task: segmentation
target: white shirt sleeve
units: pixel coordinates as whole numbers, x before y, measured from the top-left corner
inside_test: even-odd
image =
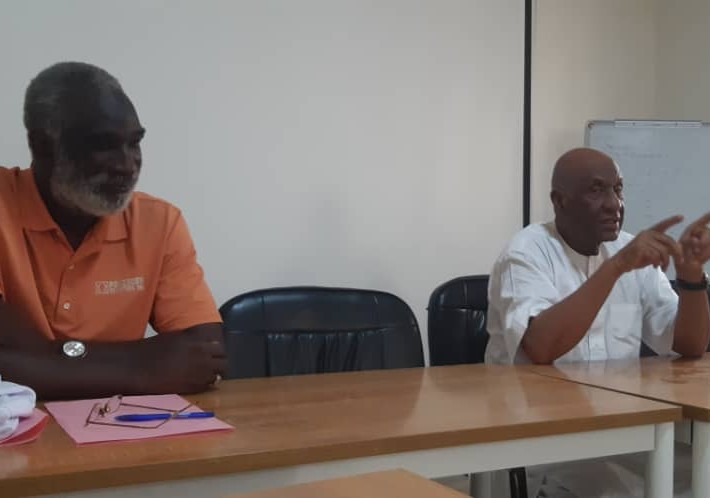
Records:
[[[540,263],[531,261],[527,255],[519,254],[508,254],[498,262],[492,273],[489,288],[489,328],[490,340],[487,353],[487,361],[495,363],[530,363],[521,346],[521,341],[531,319],[561,300],[560,294],[553,284],[549,270],[542,268]]]
[[[678,305],[678,296],[673,290],[667,277],[660,269],[651,267],[645,270],[641,287],[641,302],[643,310],[643,317],[642,338],[644,343],[655,352],[660,355],[665,355],[672,352],[674,326]]]
[[[26,417],[31,415],[36,403],[36,395],[34,391],[28,387],[5,381],[0,377],[0,441],[11,436],[17,428],[21,417]]]

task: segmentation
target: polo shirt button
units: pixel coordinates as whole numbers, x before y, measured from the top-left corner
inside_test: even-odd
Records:
[[[72,270],[76,267],[74,266],[76,265],[72,264],[68,266],[68,270]]]
[[[63,309],[66,310],[70,310],[71,306],[71,303],[67,302],[66,301],[63,305]]]

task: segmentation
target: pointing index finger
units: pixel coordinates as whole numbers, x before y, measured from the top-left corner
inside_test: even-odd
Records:
[[[663,233],[671,227],[683,221],[683,215],[676,215],[665,219],[657,223],[650,228],[650,230]],[[710,213],[707,213],[706,216],[709,216],[708,221],[710,221]]]
[[[694,228],[695,228],[708,225],[709,222],[710,224],[710,212],[708,212],[696,220],[690,225]]]

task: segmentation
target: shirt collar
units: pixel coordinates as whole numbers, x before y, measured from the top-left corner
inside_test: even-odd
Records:
[[[571,248],[557,230],[554,221],[547,223],[547,228],[554,237],[558,239],[573,266],[586,275],[590,276],[596,268],[605,257],[606,250],[603,243],[600,246],[600,250],[597,255],[587,256],[580,253]]]
[[[97,236],[106,241],[120,241],[128,238],[128,228],[127,209],[124,209],[122,212],[102,218],[97,225]]]
[[[20,206],[22,223],[25,228],[32,231],[60,231],[59,227],[51,216],[39,192],[31,169],[26,169],[19,172],[18,187],[18,201]],[[112,241],[125,240],[128,236],[127,209],[119,213],[104,217],[96,225],[95,232],[99,240]]]

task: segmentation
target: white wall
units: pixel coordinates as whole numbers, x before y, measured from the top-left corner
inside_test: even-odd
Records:
[[[534,23],[531,128],[531,221],[546,221],[554,217],[549,198],[550,179],[553,165],[557,158],[568,149],[583,145],[585,122],[594,119],[634,118],[641,119],[654,118],[656,114],[656,20],[653,0],[536,0]],[[666,2],[675,8],[681,2]]]
[[[710,121],[710,0],[656,0],[657,18],[657,66],[656,77],[658,85],[657,92],[657,102],[658,114],[666,119],[677,120],[695,120]]]
[[[0,0],[0,65],[3,75],[0,96],[0,161],[8,166],[29,164],[21,118],[23,90],[33,75],[52,62],[70,59],[97,63],[120,78],[148,131],[144,144],[144,170],[139,188],[168,199],[184,209],[209,283],[219,303],[240,292],[271,286],[314,284],[376,288],[397,293],[412,306],[425,333],[427,296],[439,282],[464,274],[487,273],[500,248],[522,224],[522,174],[523,2],[516,0],[359,0],[127,1],[67,0],[56,2]]]

